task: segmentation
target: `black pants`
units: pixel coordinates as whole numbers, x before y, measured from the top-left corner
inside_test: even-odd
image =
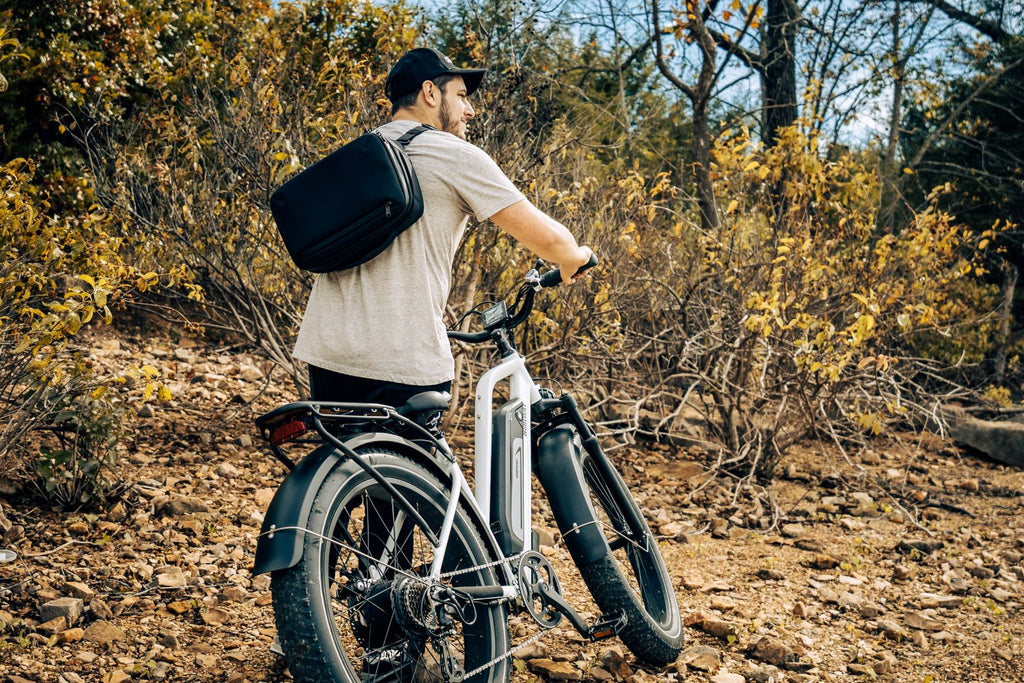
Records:
[[[349,402],[358,403],[377,403],[397,407],[402,405],[414,395],[427,391],[451,392],[452,381],[426,386],[410,385],[358,377],[343,374],[317,367],[309,366],[311,399],[321,401]]]

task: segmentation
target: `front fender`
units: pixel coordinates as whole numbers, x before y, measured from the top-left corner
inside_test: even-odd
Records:
[[[597,518],[585,484],[575,441],[576,432],[567,425],[562,425],[541,436],[538,442],[538,456],[536,473],[546,493],[552,512],[569,552],[577,566],[586,566],[602,558],[610,552],[607,541],[599,525],[593,523]]]

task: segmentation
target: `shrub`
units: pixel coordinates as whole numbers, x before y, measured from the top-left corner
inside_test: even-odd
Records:
[[[0,167],[0,464],[5,476],[35,480],[38,490],[63,505],[78,506],[100,502],[109,487],[115,455],[110,446],[122,427],[129,385],[147,400],[155,391],[165,395],[154,370],[127,368],[118,376],[100,377],[86,355],[75,349],[73,343],[88,326],[111,322],[115,311],[136,295],[159,284],[181,283],[181,272],[162,277],[155,273],[142,273],[124,263],[120,255],[123,241],[110,235],[111,216],[95,209],[78,216],[55,216],[46,197],[32,185],[32,163],[17,159]],[[44,455],[37,462],[32,454],[31,435],[43,429],[57,440],[43,438],[39,445]]]

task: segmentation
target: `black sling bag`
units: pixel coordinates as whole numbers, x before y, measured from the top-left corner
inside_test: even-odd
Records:
[[[385,250],[399,234],[419,219],[423,211],[423,198],[414,170],[404,148],[416,136],[432,127],[420,124],[393,141],[375,131],[362,135],[304,170],[283,184],[271,197],[271,210],[288,252],[297,266],[308,271],[319,273],[348,269],[365,263]]]

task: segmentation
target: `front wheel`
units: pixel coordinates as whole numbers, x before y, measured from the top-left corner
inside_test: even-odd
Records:
[[[509,679],[508,660],[500,657],[510,649],[504,605],[476,606],[470,615],[461,603],[444,604],[459,588],[497,584],[490,558],[471,518],[459,508],[442,565],[442,581],[428,581],[426,577],[436,552],[424,534],[377,481],[353,462],[339,462],[316,492],[298,565],[273,573],[271,587],[278,634],[295,681],[349,683],[360,681],[457,681],[467,673],[472,683],[501,683]],[[422,466],[396,453],[372,448],[358,453],[404,496],[436,534],[441,528],[450,494],[448,488]]]
[[[598,607],[607,614],[624,613],[627,623],[619,634],[620,640],[641,660],[653,666],[665,666],[675,661],[682,649],[684,640],[679,608],[671,580],[657,542],[627,486],[610,461],[602,454],[596,457],[580,447],[576,440],[566,438],[567,430],[550,442],[557,445],[551,453],[554,476],[541,478],[551,480],[556,490],[548,492],[559,528],[567,542],[574,536],[571,554]]]

